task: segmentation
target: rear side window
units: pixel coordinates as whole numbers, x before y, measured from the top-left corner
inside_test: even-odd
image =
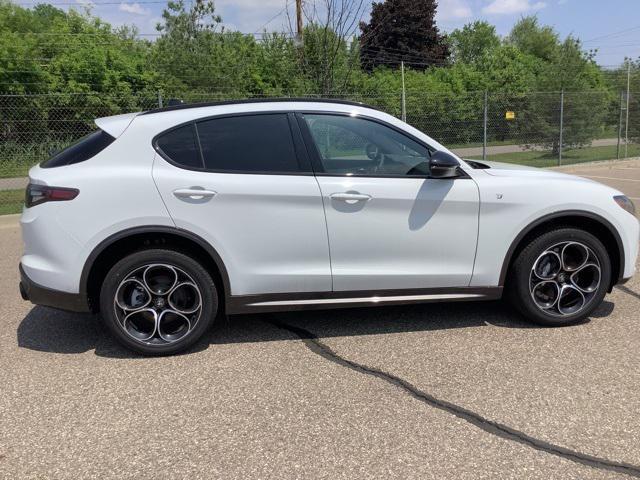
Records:
[[[292,135],[286,114],[261,114],[211,119],[197,123],[197,132],[206,169],[211,171],[257,173],[294,173],[300,171],[294,147]]]
[[[192,123],[165,133],[157,138],[156,144],[163,154],[174,162],[181,166],[192,168],[202,168],[202,162],[197,144],[195,127]]]
[[[93,157],[103,150],[116,139],[102,130],[97,130],[81,139],[53,156],[49,159],[41,163],[40,167],[47,168],[51,168],[74,164],[85,161]]]

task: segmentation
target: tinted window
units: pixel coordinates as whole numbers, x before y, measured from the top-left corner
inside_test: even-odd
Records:
[[[41,163],[41,167],[46,168],[50,168],[68,165],[78,163],[90,159],[104,149],[116,139],[100,129],[96,131],[90,134],[80,139],[80,140],[61,151],[49,159]]]
[[[288,173],[300,171],[295,152],[291,132],[286,114],[265,114],[263,115],[248,115],[207,120],[197,124],[198,134],[206,168],[215,171],[269,172]]]
[[[376,122],[358,117],[321,114],[304,114],[304,118],[316,146],[325,173],[349,175],[420,176],[428,175],[429,149],[396,130]]]
[[[176,163],[183,166],[201,168],[202,164],[200,153],[197,147],[197,140],[195,134],[195,128],[193,124],[190,124],[170,131],[158,137],[156,143],[158,148],[169,158]]]

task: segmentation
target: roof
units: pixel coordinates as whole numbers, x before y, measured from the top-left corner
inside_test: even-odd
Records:
[[[103,117],[95,119],[95,124],[102,130],[106,132],[113,137],[116,138],[121,135],[138,113],[126,113],[107,117]]]
[[[315,98],[284,98],[267,98],[232,100],[213,102],[186,104],[179,104],[150,110],[140,113],[142,115],[194,108],[229,105],[240,104],[263,103],[294,102],[302,102],[329,103],[349,105],[370,108],[378,111],[378,109],[360,102],[358,102],[337,99]]]

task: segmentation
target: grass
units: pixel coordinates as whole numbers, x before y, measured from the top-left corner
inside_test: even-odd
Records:
[[[46,140],[36,143],[21,143],[10,141],[0,142],[0,178],[22,177],[27,176],[28,170],[34,165],[50,157],[52,152],[60,150],[71,143],[73,139]]]
[[[482,147],[484,143],[480,142],[458,143],[447,143],[445,146],[449,149],[475,148]],[[493,146],[516,145],[519,143],[517,139],[509,139],[505,140],[496,140],[487,142],[487,146]]]
[[[522,152],[488,155],[487,160],[500,162],[513,163],[536,167],[548,167],[558,165],[558,158],[547,151],[526,151]],[[617,151],[616,146],[605,146],[601,147],[592,147],[576,149],[570,149],[563,152],[562,165],[566,165],[601,160],[605,160],[616,159]],[[640,145],[632,144],[628,146],[628,157],[640,156]],[[470,159],[476,159],[481,160],[482,156],[471,156]],[[621,155],[624,155],[624,146],[621,146]]]
[[[25,196],[24,189],[19,189],[15,190],[0,190],[0,215],[4,215],[20,213],[22,210]]]
[[[23,177],[27,176],[29,169],[38,162],[36,161],[31,162],[31,159],[12,159],[8,160],[4,160],[0,161],[0,178],[4,178]]]

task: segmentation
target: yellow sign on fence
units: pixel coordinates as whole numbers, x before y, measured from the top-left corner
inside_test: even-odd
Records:
[[[506,120],[515,120],[515,112],[513,111],[506,111],[506,112],[505,116]]]

